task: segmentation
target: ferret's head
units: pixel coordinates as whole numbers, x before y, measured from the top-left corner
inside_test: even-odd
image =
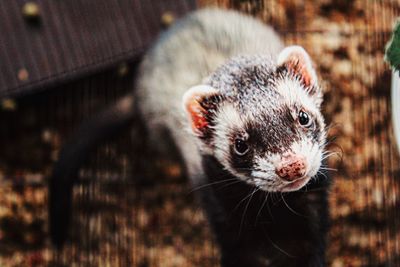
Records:
[[[307,184],[317,173],[321,165],[325,141],[325,125],[320,109],[322,94],[310,58],[304,49],[298,46],[286,47],[279,55],[277,62],[272,62],[270,58],[257,56],[235,58],[222,66],[211,75],[207,84],[196,86],[188,90],[183,99],[185,109],[189,119],[193,133],[197,136],[202,153],[212,155],[230,172],[241,179],[266,191],[275,192],[295,191]]]

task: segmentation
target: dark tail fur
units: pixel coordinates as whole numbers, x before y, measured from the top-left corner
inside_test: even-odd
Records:
[[[92,118],[84,122],[65,144],[59,155],[59,159],[55,165],[51,176],[49,180],[49,220],[51,240],[57,248],[62,248],[66,238],[71,217],[72,195],[72,188],[78,177],[78,170],[87,158],[92,150],[100,143],[106,140],[118,132],[124,127],[129,125],[133,121],[135,112],[133,95],[128,95],[120,100],[115,104]]]

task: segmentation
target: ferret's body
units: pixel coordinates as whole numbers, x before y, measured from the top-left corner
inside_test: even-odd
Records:
[[[155,144],[164,138],[158,134],[165,133],[159,128],[167,128],[174,139],[182,154],[189,172],[196,173],[201,167],[201,160],[200,153],[196,146],[195,137],[189,132],[190,127],[182,107],[182,98],[185,92],[191,87],[201,83],[214,71],[225,62],[233,57],[241,55],[256,55],[260,54],[268,56],[275,60],[278,54],[283,48],[283,44],[273,30],[260,22],[246,16],[242,16],[235,12],[215,10],[203,10],[190,15],[182,20],[170,30],[163,34],[153,48],[147,53],[142,64],[136,88],[136,103],[150,130],[151,139]]]
[[[179,151],[189,178],[202,203],[221,250],[221,262],[223,267],[234,266],[250,267],[257,266],[324,266],[325,235],[327,230],[328,211],[326,198],[328,182],[318,174],[324,154],[325,136],[323,117],[320,112],[321,94],[308,56],[302,48],[292,47],[283,50],[283,43],[271,28],[251,18],[234,12],[215,10],[203,10],[190,15],[180,21],[160,37],[143,59],[134,94],[117,104],[110,117],[106,112],[96,128],[105,129],[119,118],[128,118],[133,110],[137,111],[147,127],[151,143],[157,148],[165,139],[164,133],[168,132]],[[62,216],[55,207],[50,207],[54,217]],[[58,189],[52,194],[56,199],[62,192]],[[59,174],[66,165],[60,164],[61,168],[55,169]]]

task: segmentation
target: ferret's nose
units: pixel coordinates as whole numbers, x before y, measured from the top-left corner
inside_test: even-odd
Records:
[[[283,179],[287,181],[293,181],[300,178],[305,175],[306,171],[306,162],[305,157],[297,155],[291,154],[282,159],[282,160],[278,165],[275,170],[277,175]]]

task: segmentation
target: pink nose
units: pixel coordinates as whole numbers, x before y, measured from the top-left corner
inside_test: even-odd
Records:
[[[275,170],[277,175],[283,179],[287,181],[293,181],[304,176],[306,171],[306,167],[305,158],[302,156],[291,154],[282,159],[282,160],[278,165]]]

